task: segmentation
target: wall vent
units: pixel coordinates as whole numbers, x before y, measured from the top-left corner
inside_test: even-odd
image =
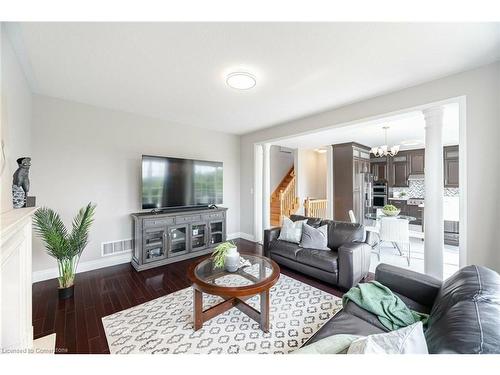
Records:
[[[101,243],[101,252],[102,256],[108,256],[131,251],[133,246],[133,240],[131,239],[124,239],[126,240],[121,240],[106,242]]]

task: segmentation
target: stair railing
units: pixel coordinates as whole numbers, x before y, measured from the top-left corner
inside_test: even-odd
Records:
[[[295,175],[290,181],[286,188],[280,191],[279,195],[280,207],[280,225],[283,216],[289,216],[296,212],[298,204],[298,199],[296,191],[296,180]]]
[[[305,216],[310,217],[322,218],[326,218],[327,206],[327,199],[313,199],[307,198],[304,202],[304,210]]]

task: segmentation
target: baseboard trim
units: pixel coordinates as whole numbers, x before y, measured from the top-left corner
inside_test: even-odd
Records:
[[[240,238],[250,241],[254,242],[254,236],[244,232],[236,232],[227,235],[227,239],[230,240]]]
[[[114,256],[107,256],[102,258],[79,263],[77,273],[80,273],[94,270],[102,268],[131,262],[132,256],[132,251]],[[46,270],[34,271],[32,274],[32,282],[34,283],[59,277],[57,266]],[[243,232],[236,232],[227,235],[227,239],[230,240],[240,238],[254,242],[254,236]]]
[[[107,256],[102,258],[79,263],[77,271],[77,274],[102,268],[126,263],[130,262],[132,258],[132,252],[130,251],[119,255],[113,256]],[[59,276],[57,267],[46,269],[47,270],[34,271],[32,274],[32,283],[51,279],[56,278]]]

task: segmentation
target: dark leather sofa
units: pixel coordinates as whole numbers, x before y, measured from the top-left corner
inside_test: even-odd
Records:
[[[388,287],[395,293],[413,310],[430,314],[425,333],[429,353],[464,353],[473,354],[500,353],[500,274],[487,268],[473,265],[462,268],[443,283],[429,276],[386,264],[380,264],[376,270],[375,279]],[[367,335],[386,332],[386,328],[381,324],[376,316],[350,302],[304,344],[308,345],[328,336],[339,334]]]
[[[365,236],[365,230],[363,225],[315,218],[308,218],[298,215],[291,215],[290,220],[295,221],[308,219],[307,223],[314,227],[328,225],[328,250],[302,248],[297,244],[278,240],[280,232],[280,227],[264,230],[264,254],[282,265],[347,290],[367,276],[369,271],[371,248]]]

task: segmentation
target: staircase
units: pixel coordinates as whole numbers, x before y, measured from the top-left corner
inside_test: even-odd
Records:
[[[271,196],[271,215],[270,222],[271,226],[281,226],[283,216],[289,216],[293,214],[298,210],[300,203],[296,191],[296,180],[293,166],[282,180]]]

